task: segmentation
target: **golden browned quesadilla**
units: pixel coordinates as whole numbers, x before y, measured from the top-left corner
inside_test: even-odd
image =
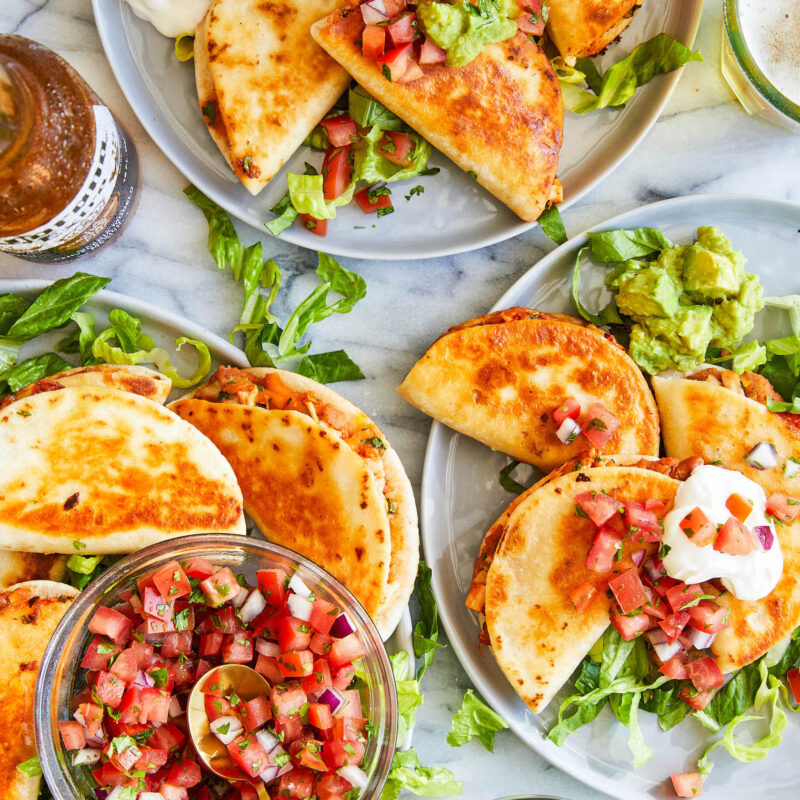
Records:
[[[517,307],[475,319],[451,329],[433,344],[400,385],[397,391],[416,407],[454,429],[518,459],[548,472],[590,446],[583,434],[567,445],[557,437],[559,427],[551,415],[567,398],[573,398],[582,406],[578,422],[586,427],[591,406],[598,402],[619,420],[619,426],[602,449],[606,451],[657,455],[659,446],[658,416],[653,397],[638,367],[610,334],[577,318]]]
[[[550,200],[561,200],[561,188],[555,177],[563,130],[563,110],[557,77],[542,50],[521,33],[501,43],[487,46],[473,62],[461,67],[422,65],[423,76],[406,84],[387,81],[378,63],[363,57],[360,42],[364,25],[362,15],[341,8],[311,26],[312,37],[359,82],[368,92],[463,169],[475,174],[476,180],[524,220],[536,220]]]
[[[260,192],[330,109],[347,87],[350,76],[309,37],[309,28],[314,21],[342,4],[342,0],[284,0],[277,2],[254,3],[249,0],[214,0],[207,15],[197,28],[195,39],[195,66],[199,105],[212,137],[237,176],[252,194]]]
[[[382,432],[368,416],[332,390],[302,376],[275,369],[221,367],[211,381],[169,407],[211,439],[231,464],[242,488],[245,508],[269,540],[290,547],[331,572],[351,590],[386,637],[395,629],[413,587],[419,556],[416,508],[411,487],[397,455]]]
[[[36,756],[33,710],[34,691],[40,660],[57,625],[78,592],[72,586],[44,580],[20,583],[0,592],[0,667],[3,677],[0,687],[0,701],[3,711],[3,725],[10,735],[0,736],[0,796],[5,800],[37,800],[41,782],[41,775],[30,776],[16,769],[18,765]]]
[[[547,5],[549,12],[547,27],[549,36],[562,56],[566,58],[585,57],[596,55],[617,38],[628,25],[636,12],[642,4],[642,0],[548,0]]]
[[[45,554],[6,550],[0,550],[0,590],[21,582],[37,580],[49,580],[59,582],[66,577],[68,556],[59,554]]]
[[[4,465],[0,475],[0,548],[33,552],[90,554],[126,552],[179,535],[207,532],[245,533],[241,493],[231,468],[213,444],[180,418],[157,403],[134,394],[99,386],[86,386],[36,394],[16,401],[0,412],[0,461]]]

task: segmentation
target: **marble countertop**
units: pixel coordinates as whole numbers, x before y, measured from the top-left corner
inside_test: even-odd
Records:
[[[187,180],[171,165],[141,127],[117,86],[97,37],[89,0],[6,0],[0,3],[0,31],[18,33],[46,44],[68,59],[99,93],[134,138],[142,167],[142,186],[138,210],[119,240],[76,268],[113,278],[109,288],[150,302],[187,317],[224,336],[238,319],[243,295],[228,273],[218,271],[207,251],[207,226],[202,216],[181,194]],[[361,366],[368,379],[344,387],[345,393],[385,427],[418,490],[430,420],[403,402],[393,389],[426,347],[447,326],[485,312],[511,284],[555,246],[536,228],[518,238],[468,254],[413,262],[348,261],[346,265],[365,276],[369,292],[353,314],[334,316],[312,330],[315,352],[344,347]],[[737,193],[800,201],[800,137],[745,114],[719,72],[722,33],[721,0],[706,0],[696,44],[707,61],[686,71],[659,121],[640,145],[608,179],[563,214],[567,229],[573,235],[611,216],[655,200],[692,193]],[[450,649],[440,650],[423,683],[425,702],[419,713],[414,744],[424,763],[449,767],[465,784],[463,800],[481,800],[527,792],[591,799],[606,797],[568,777],[526,748],[509,731],[498,734],[492,755],[476,740],[457,750],[445,744],[450,721],[470,683]],[[273,310],[284,319],[315,284],[316,255],[237,223],[242,240],[249,245],[261,236],[266,254],[274,256],[284,273],[284,287]],[[55,278],[72,274],[77,266],[39,267],[0,253],[0,278]]]

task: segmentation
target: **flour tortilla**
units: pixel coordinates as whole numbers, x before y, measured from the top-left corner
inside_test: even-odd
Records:
[[[99,554],[128,552],[179,535],[209,532],[245,533],[241,493],[229,465],[211,442],[163,406],[133,394],[99,386],[95,387],[71,387],[18,400],[0,413],[0,461],[5,466],[0,476],[0,548],[30,552]]]
[[[632,12],[641,4],[643,0],[549,0],[547,5],[549,10],[547,29],[549,36],[563,57],[586,57],[596,55],[615,40],[629,24],[633,16]]]
[[[558,427],[549,415],[569,396],[578,400],[584,410],[578,422],[584,423],[589,405],[598,401],[620,420],[620,426],[603,450],[609,452],[657,455],[659,447],[659,424],[655,402],[645,380],[635,363],[608,333],[567,315],[550,315],[528,309],[511,309],[473,320],[446,333],[434,343],[401,383],[397,391],[413,405],[446,425],[493,448],[548,472],[586,449],[589,442],[581,435],[570,445],[563,444],[556,435]],[[503,316],[524,314],[524,318],[503,321]]]
[[[252,194],[260,192],[294,152],[347,88],[350,78],[308,35],[313,22],[342,4],[342,0],[283,0],[255,3],[250,0],[214,0],[203,23],[198,28],[195,44],[195,65],[200,109],[213,102],[215,107],[214,121],[203,115],[212,136],[236,175]]]
[[[0,796],[5,800],[37,800],[42,776],[29,777],[16,769],[16,765],[37,756],[34,733],[33,698],[39,663],[56,626],[78,592],[72,586],[50,581],[31,581],[18,584],[0,592],[0,674],[4,675],[0,687],[0,706],[3,710],[3,723],[6,734],[0,737]]]
[[[563,131],[563,109],[558,79],[543,51],[522,33],[502,43],[487,46],[476,59],[464,67],[421,66],[424,76],[405,84],[387,81],[379,64],[363,57],[360,42],[364,26],[361,14],[338,10],[311,26],[312,37],[358,81],[369,93],[465,171],[475,172],[475,179],[525,221],[536,220],[549,200],[560,200],[561,188],[555,179]]]
[[[56,373],[23,388],[12,395],[16,399],[22,399],[43,391],[54,391],[65,387],[104,386],[139,395],[158,403],[164,404],[172,388],[172,380],[158,372],[138,365],[126,366],[103,364],[76,368]]]
[[[66,563],[68,559],[67,555],[34,553],[6,550],[0,550],[0,589],[4,589],[15,584],[27,581],[40,580],[62,581],[67,575]]]
[[[652,383],[659,409],[667,455],[677,457],[700,456],[707,462],[720,462],[722,466],[739,471],[764,488],[767,495],[777,492],[800,498],[800,478],[787,478],[782,469],[787,459],[800,457],[800,433],[784,418],[770,411],[760,403],[717,384],[682,378],[654,377]],[[800,623],[800,520],[790,525],[775,526],[784,558],[784,573],[778,585],[768,597],[753,603],[745,602],[727,594],[723,601],[731,607],[732,626],[717,635],[712,648],[722,671],[728,672],[749,663],[793,631]],[[778,467],[759,471],[744,461],[744,456],[760,441],[772,442],[778,452]]]
[[[599,576],[584,566],[596,529],[592,522],[575,514],[575,494],[586,491],[604,491],[623,500],[644,501],[651,498],[661,499],[670,508],[679,482],[663,474],[639,468],[614,466],[564,474],[529,492],[510,514],[487,576],[485,614],[493,654],[510,683],[533,713],[543,710],[568,679],[609,624],[609,612],[612,602],[603,590],[596,593],[587,609],[578,612],[569,597],[571,591],[587,581],[596,582]]]

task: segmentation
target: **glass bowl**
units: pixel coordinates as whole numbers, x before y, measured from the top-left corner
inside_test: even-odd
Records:
[[[800,106],[779,91],[759,66],[751,48],[748,46],[740,12],[741,0],[724,0],[723,9],[724,25],[726,36],[723,40],[721,64],[723,75],[741,103],[748,112],[790,128],[796,132],[800,132]],[[794,47],[800,46],[800,40],[796,40]]]
[[[378,797],[388,774],[395,749],[397,726],[397,699],[391,665],[378,631],[359,603],[343,585],[321,568],[291,550],[266,542],[233,534],[202,534],[181,537],[155,544],[121,559],[88,586],[72,604],[58,626],[41,661],[34,699],[34,713],[36,741],[44,777],[56,800],[84,800],[95,796],[87,767],[72,767],[59,733],[58,722],[71,719],[70,699],[85,686],[85,671],[79,665],[85,650],[93,636],[88,630],[88,623],[99,605],[116,603],[122,590],[135,588],[137,579],[174,559],[183,562],[195,558],[205,558],[218,566],[228,566],[235,572],[242,572],[251,585],[255,585],[257,569],[280,568],[290,574],[297,573],[315,594],[347,611],[367,654],[363,659],[366,674],[361,691],[363,714],[374,724],[374,732],[368,741],[362,768],[370,777],[359,798],[373,800]]]

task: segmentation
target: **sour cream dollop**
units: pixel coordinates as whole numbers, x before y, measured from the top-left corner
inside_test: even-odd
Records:
[[[212,0],[127,0],[132,9],[137,16],[150,23],[164,36],[175,37],[188,33],[192,33],[209,9]]]
[[[747,601],[755,601],[768,595],[777,585],[783,570],[783,557],[776,534],[771,549],[765,551],[758,545],[748,555],[733,555],[716,551],[711,543],[701,548],[693,543],[680,528],[679,523],[694,509],[699,507],[711,523],[717,526],[724,524],[731,515],[725,503],[732,494],[738,494],[752,503],[752,511],[743,523],[751,530],[756,526],[769,526],[775,535],[774,525],[766,518],[766,495],[761,487],[740,473],[715,466],[706,465],[696,468],[677,490],[673,510],[665,516],[662,541],[670,548],[663,558],[664,569],[671,577],[689,583],[698,583],[718,577],[724,586],[738,598]]]

